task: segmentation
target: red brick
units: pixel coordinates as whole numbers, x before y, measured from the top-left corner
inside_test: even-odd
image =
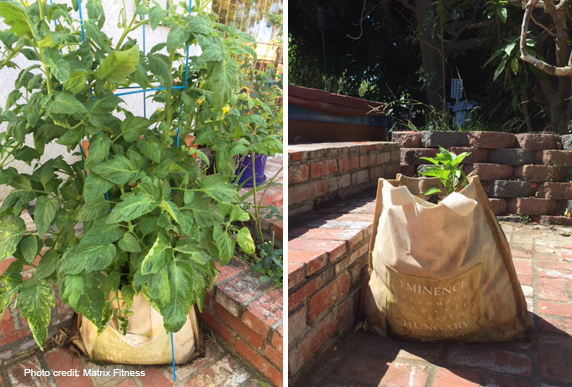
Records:
[[[360,168],[365,168],[376,165],[377,161],[377,155],[374,153],[370,154],[362,155],[360,157]]]
[[[551,165],[523,165],[521,166],[514,166],[514,176],[519,179],[522,179],[533,182],[540,182],[561,181],[565,178],[559,168]]]
[[[480,381],[481,377],[480,374],[472,372],[456,370],[452,370],[444,368],[439,368],[435,376],[434,382],[433,386],[444,386],[467,387],[476,387],[480,386]]]
[[[531,276],[519,275],[518,274],[518,279],[521,285],[525,285],[530,286],[532,285],[532,278]]]
[[[292,375],[296,374],[302,367],[318,350],[332,335],[335,331],[337,321],[334,314],[329,314],[326,318],[321,321],[296,345],[292,347],[289,346],[289,354],[288,358],[289,366],[289,373]]]
[[[220,304],[216,303],[214,307],[214,314],[218,317],[233,329],[237,333],[248,341],[252,345],[257,348],[261,348],[264,340],[264,338],[252,329],[246,325],[243,322],[228,311],[222,306]]]
[[[309,173],[309,166],[306,164],[301,164],[297,165],[293,165],[288,167],[288,184],[294,184],[299,183],[307,180]]]
[[[478,176],[480,180],[488,181],[491,180],[506,180],[512,177],[514,167],[510,165],[497,164],[479,163],[473,163],[473,170]]]
[[[364,243],[358,248],[353,251],[337,263],[335,264],[334,271],[334,275],[337,276],[346,269],[359,259],[368,253],[369,247],[369,243]]]
[[[79,370],[79,378],[74,375],[70,376],[54,376],[54,378],[58,387],[73,386],[94,386],[88,376],[83,376],[83,366],[79,359],[68,351],[61,348],[55,348],[55,349],[45,354],[45,358],[48,365],[53,371],[60,371]]]
[[[458,155],[462,153],[467,152],[472,153],[462,161],[463,164],[476,163],[486,163],[488,155],[487,149],[483,149],[471,147],[452,147],[448,150],[452,153]]]
[[[349,291],[349,275],[345,274],[338,278],[311,297],[308,302],[308,323],[311,324],[327,309],[337,301],[343,295]]]
[[[377,156],[376,163],[379,165],[383,165],[389,163],[391,159],[391,153],[389,152],[385,152],[381,153],[378,153]]]
[[[170,378],[166,376],[163,370],[160,368],[145,367],[145,376],[138,376],[137,378],[143,386],[178,386],[178,383],[173,382],[172,375]]]
[[[565,200],[572,199],[572,182],[557,183],[559,182],[546,182],[539,187],[538,194],[539,197],[555,200]]]
[[[359,299],[360,290],[358,289],[351,294],[338,306],[338,310],[337,314],[338,318],[338,327],[343,326],[355,316],[356,299],[360,300]]]
[[[570,262],[561,262],[542,260],[538,259],[537,262],[539,268],[555,269],[555,270],[572,272],[572,263]]]
[[[338,164],[338,169],[340,173],[343,173],[359,168],[359,157],[357,156],[349,156],[351,157],[341,158],[337,160]]]
[[[232,343],[233,337],[233,331],[220,321],[219,318],[212,314],[207,309],[203,309],[203,312],[198,315],[200,319],[204,321],[209,327],[228,343]]]
[[[522,134],[517,134],[515,135],[517,142],[517,144],[520,148],[534,150],[545,150],[552,149],[556,148],[556,143],[559,138],[555,135],[551,134],[529,133],[524,133]]]
[[[566,281],[562,279],[556,279],[540,277],[539,276],[537,285],[539,298],[542,299],[551,301],[568,302],[567,290],[566,285]]]
[[[517,274],[522,275],[532,275],[532,263],[530,260],[520,259],[513,259],[513,261]]]
[[[28,358],[21,361],[7,370],[12,386],[21,387],[29,387],[36,386],[38,387],[51,386],[46,376],[37,376],[25,375],[25,370],[28,369],[38,372],[44,370],[37,358],[35,357]]]
[[[509,133],[497,132],[486,132],[472,131],[467,133],[467,139],[470,146],[480,148],[494,149],[503,148],[510,148],[514,147],[516,142],[514,134]]]
[[[553,381],[565,383],[570,382],[570,369],[572,369],[572,342],[570,339],[564,340],[559,336],[541,335],[539,339],[539,354],[540,376],[543,381]]]
[[[312,251],[292,250],[289,246],[288,253],[288,263],[294,263],[303,264],[306,269],[306,274],[309,276],[313,274],[328,264],[327,252]]]
[[[572,167],[572,150],[545,150],[543,151],[537,151],[536,157],[538,162],[547,165],[552,165],[558,167]]]
[[[283,350],[283,337],[278,331],[274,331],[272,337],[271,341],[271,345],[276,349],[282,352]],[[282,329],[282,324],[281,327]]]
[[[396,174],[400,172],[400,165],[398,161],[396,161],[391,164],[386,165],[385,174],[384,178],[389,179],[394,179],[396,175]]]
[[[370,180],[369,170],[361,170],[356,172],[352,173],[352,185],[356,185],[364,183],[370,181],[369,178]]]
[[[300,151],[288,150],[289,157],[290,157],[292,161],[297,162],[295,161],[300,161],[307,158],[307,152],[305,151]]]
[[[327,253],[330,260],[335,260],[339,257],[346,252],[346,242],[344,241],[327,240],[323,241],[306,239],[298,238],[289,241],[288,245],[288,249],[310,251],[322,251]]]
[[[265,350],[264,351],[264,355],[280,370],[282,370],[283,364],[283,355],[282,351],[279,351],[271,346],[266,346]]]
[[[349,271],[351,280],[350,287],[352,287],[358,283],[362,282],[367,270],[368,264],[368,256],[364,256],[359,258],[356,262],[349,267]]]
[[[506,207],[507,203],[505,199],[495,198],[489,198],[489,203],[492,210],[493,214],[498,215],[500,215],[506,213]]]
[[[541,277],[545,277],[560,278],[565,279],[572,280],[572,272],[565,270],[560,270],[549,268],[539,268],[538,271],[538,275]]]
[[[288,347],[290,348],[300,339],[305,335],[307,329],[309,328],[307,324],[307,307],[303,305],[303,307],[294,312],[289,315],[288,322],[288,328],[289,332],[288,339]]]
[[[395,163],[399,162],[401,154],[400,149],[395,149],[390,152],[390,161],[394,162]]]
[[[221,267],[218,261],[215,261],[215,266],[220,272],[216,279],[216,284],[219,284],[229,279],[237,276],[244,272],[249,270],[249,266],[245,262],[241,261],[234,257],[233,257],[229,263],[225,266]]]
[[[300,264],[288,262],[288,289],[289,289],[303,282],[306,276],[304,266]]]
[[[391,141],[399,143],[403,148],[421,148],[421,132],[412,132],[406,131],[408,132],[393,132],[392,134]]]
[[[315,162],[310,165],[310,174],[312,179],[328,175],[334,174],[338,172],[337,160],[333,159],[335,160],[330,160]]]
[[[511,252],[513,257],[518,258],[525,258],[530,259],[531,257],[531,256],[530,252],[526,251],[519,250],[515,248],[511,244]]]
[[[237,351],[240,354],[248,361],[257,369],[261,371],[265,376],[269,378],[271,382],[278,386],[283,386],[283,374],[270,363],[261,356],[242,340],[239,338],[234,342],[234,347]]]
[[[385,387],[419,386],[424,386],[426,383],[429,377],[427,366],[423,365],[414,365],[396,362],[392,362],[379,383],[381,385]]]
[[[401,154],[401,164],[418,165],[427,163],[423,160],[418,159],[421,157],[429,157],[433,158],[438,153],[438,149],[432,148],[403,148],[400,150]]]
[[[342,241],[346,241],[348,250],[350,250],[363,240],[363,234],[361,230],[357,229],[347,229],[325,228],[315,228],[311,229],[299,229],[292,231],[301,235],[297,238],[305,239],[322,240]]]
[[[9,307],[8,309],[7,307],[0,319],[0,337],[9,335],[13,333],[14,331],[14,327],[12,318]]]
[[[529,198],[514,198],[507,201],[507,213],[517,214],[515,213],[526,215],[543,215],[553,213],[556,209],[556,205],[555,201],[547,199]]]
[[[327,192],[336,192],[340,190],[351,186],[351,173],[347,173],[341,176],[331,176],[326,179]]]
[[[244,323],[265,338],[266,338],[272,326],[278,321],[282,319],[283,313],[283,302],[282,289],[277,289],[250,303],[246,311],[241,318]]]
[[[369,180],[372,181],[376,181],[380,178],[384,177],[385,175],[385,166],[377,166],[379,167],[375,167],[369,170],[370,177]]]
[[[302,302],[306,300],[314,293],[323,287],[327,283],[331,282],[331,273],[327,271],[312,279],[305,284],[299,289],[293,293],[289,295],[288,300],[288,310],[290,311]]]
[[[318,196],[315,191],[315,187],[314,182],[310,182],[305,184],[294,187],[293,190],[294,191],[296,200],[291,203],[304,201],[308,200],[313,199],[317,196]]]
[[[520,376],[532,376],[532,357],[527,351],[508,351],[498,347],[493,351],[489,348],[485,346],[475,345],[468,346],[454,345],[449,348],[446,358],[446,362],[450,364],[466,366],[475,369],[490,371]]]
[[[562,304],[545,301],[539,301],[538,309],[540,313],[545,314],[566,317],[572,316],[572,305]]]

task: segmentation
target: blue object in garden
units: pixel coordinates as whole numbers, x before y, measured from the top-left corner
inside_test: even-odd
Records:
[[[235,173],[235,176],[239,176],[237,183],[240,185],[243,184],[243,187],[253,187],[255,181],[257,186],[261,185],[266,181],[266,177],[264,174],[265,167],[267,159],[267,156],[262,154],[255,154],[254,163],[255,172],[256,174],[255,179],[253,179],[252,168],[252,158],[250,154],[248,154],[241,158],[238,166]]]
[[[451,99],[455,99],[455,104],[453,105],[447,103],[447,107],[452,110],[455,115],[454,126],[456,128],[462,128],[465,124],[468,119],[469,113],[470,111],[476,109],[477,105],[475,101],[460,101],[463,97],[463,79],[451,79]]]

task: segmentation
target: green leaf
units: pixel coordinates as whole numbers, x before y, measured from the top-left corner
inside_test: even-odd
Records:
[[[110,203],[101,195],[100,197],[85,203],[81,207],[76,217],[76,220],[83,221],[89,221],[97,219],[109,213],[110,209]]]
[[[69,274],[80,274],[84,269],[86,273],[103,270],[107,268],[112,263],[116,253],[116,247],[112,244],[107,244],[105,245],[77,245],[68,250],[64,256],[60,271]]]
[[[230,215],[230,221],[232,222],[236,221],[240,221],[244,222],[249,220],[250,218],[249,214],[245,211],[241,209],[239,205],[235,205],[232,210],[231,214]]]
[[[72,94],[76,94],[80,92],[85,88],[86,84],[86,76],[85,72],[81,71],[73,71],[70,75],[68,80],[64,82],[63,87]]]
[[[64,83],[69,80],[70,76],[71,67],[67,61],[63,59],[59,59],[51,66],[50,67],[54,76],[60,83]]]
[[[211,88],[213,92],[213,98],[214,108],[217,110],[221,110],[227,103],[229,101],[232,94],[238,88],[238,78],[237,74],[240,72],[239,67],[235,60],[229,57],[227,57],[224,61],[214,62],[211,83],[212,81]]]
[[[500,62],[494,73],[493,80],[493,81],[497,81],[496,80],[504,70],[505,67],[507,62],[505,61],[501,61],[503,62]]]
[[[78,306],[78,302],[80,298],[84,293],[84,279],[83,275],[66,275],[64,282],[64,290],[62,294],[62,301],[68,302],[73,309],[77,310]]]
[[[516,57],[514,57],[511,61],[511,69],[514,75],[518,75],[517,74],[519,70],[519,59]]]
[[[161,207],[167,211],[167,212],[171,217],[176,222],[180,224],[182,216],[180,211],[176,204],[171,201],[166,201],[164,199],[161,203]]]
[[[141,267],[141,272],[143,275],[152,274],[158,273],[162,268],[166,266],[171,259],[173,255],[172,250],[160,232],[155,242],[143,260]]]
[[[61,255],[57,253],[52,250],[49,250],[45,252],[40,260],[35,272],[34,277],[36,279],[42,279],[48,277],[55,272],[58,263]]]
[[[101,62],[95,73],[96,80],[104,80],[113,83],[125,83],[128,76],[135,72],[137,63],[139,62],[139,47],[136,45],[125,51],[113,51],[105,58]]]
[[[241,248],[245,253],[250,255],[255,253],[255,245],[250,232],[248,228],[242,227],[238,232],[236,238],[237,242]]]
[[[33,235],[30,235],[23,237],[19,244],[22,255],[27,263],[32,263],[35,259],[37,255],[38,251],[38,246],[39,238]]]
[[[123,235],[123,231],[119,227],[119,223],[110,223],[111,215],[107,217],[97,219],[93,225],[84,235],[81,241],[81,245],[104,245],[121,239]]]
[[[61,137],[55,142],[61,145],[69,146],[73,146],[78,144],[84,136],[84,131],[81,129],[77,129],[73,130],[65,130],[65,132],[62,137]]]
[[[185,45],[186,35],[184,30],[179,26],[175,26],[170,30],[168,34],[166,43],[167,51],[170,53],[174,51],[179,48],[183,47]]]
[[[96,127],[100,127],[104,125],[105,121],[109,118],[110,112],[116,109],[119,104],[124,101],[120,98],[113,95],[107,95],[107,96],[94,99],[89,102],[89,108],[88,119],[91,124]]]
[[[6,270],[0,277],[0,317],[12,301],[13,297],[19,290],[24,281],[23,280],[21,274],[23,270],[23,263],[14,260]]]
[[[169,264],[168,269],[169,273],[170,295],[170,302],[162,312],[164,319],[164,323],[165,329],[169,332],[176,332],[180,330],[185,323],[192,303],[193,297],[191,286],[193,282],[192,270],[190,266],[184,262],[172,260]]]
[[[95,171],[90,171],[87,175],[84,187],[84,200],[87,202],[94,200],[101,197],[105,193],[115,184],[103,178],[99,175],[93,172]]]
[[[150,212],[157,207],[158,203],[153,198],[146,195],[134,195],[129,193],[122,196],[122,201],[113,208],[108,221],[113,222],[124,222],[132,220]]]
[[[137,146],[141,153],[156,163],[160,163],[161,159],[161,149],[160,144],[147,141],[143,140],[137,141]]]
[[[436,194],[441,193],[441,190],[439,188],[435,187],[429,189],[423,194],[426,196],[428,196]]]
[[[133,182],[140,176],[139,168],[133,161],[123,156],[117,156],[112,159],[92,167],[91,171],[95,172],[103,178],[115,184],[124,184],[130,181]]]
[[[150,9],[149,14],[149,24],[152,30],[155,30],[157,27],[161,22],[167,15],[167,11],[158,5],[157,5]]]
[[[107,319],[105,313],[110,311],[110,310],[106,302],[106,298],[108,294],[104,293],[101,289],[91,287],[86,284],[84,287],[84,293],[78,301],[76,311],[88,319],[98,327],[98,334],[107,324]]]
[[[508,14],[508,10],[505,8],[500,8],[500,7],[495,10],[497,10],[497,14],[502,23],[505,23],[507,20]]]
[[[137,140],[141,135],[145,134],[152,122],[144,117],[128,116],[121,124],[121,131],[123,135],[124,140],[128,142],[132,142]]]
[[[226,177],[222,175],[210,175],[197,182],[200,188],[209,196],[217,201],[222,202],[234,202],[238,201],[239,197],[238,193],[235,187],[229,184]]]
[[[17,36],[31,38],[32,36],[37,34],[33,23],[28,14],[26,9],[21,5],[14,2],[4,2],[0,2],[0,15],[4,18],[4,22],[11,27],[10,30],[13,34]]]
[[[48,328],[51,318],[51,308],[55,306],[54,290],[50,284],[45,280],[41,280],[37,283],[32,279],[25,282],[19,292],[15,306],[20,308],[20,312],[21,316],[27,319],[29,327],[38,346],[43,350],[43,346],[46,340],[48,332]]]
[[[67,115],[74,114],[83,114],[87,113],[87,108],[78,100],[71,94],[66,92],[62,92],[57,94],[54,98],[48,105],[48,111],[53,114],[63,114]]]
[[[219,254],[218,258],[222,266],[226,265],[231,259],[235,248],[235,244],[230,237],[229,234],[222,229],[221,226],[215,226],[213,232],[213,237],[215,241]]]
[[[39,159],[40,158],[40,154],[37,150],[27,146],[24,146],[21,148],[14,154],[14,158],[18,160],[24,161],[29,163],[30,162],[35,159]]]
[[[41,196],[37,199],[33,214],[34,222],[35,222],[38,234],[38,235],[43,236],[47,231],[54,219],[58,208],[58,198],[52,198],[48,199],[47,196]]]
[[[148,284],[148,288],[149,294],[154,301],[159,306],[160,310],[163,310],[169,302],[170,298],[170,294],[169,273],[168,266],[164,266],[160,271],[155,274],[152,274],[150,280]]]
[[[122,239],[118,242],[118,246],[121,250],[129,252],[141,252],[141,247],[139,243],[134,235],[128,232],[124,234]]]
[[[109,151],[111,143],[110,139],[105,133],[99,133],[93,137],[89,145],[87,158],[85,158],[84,165],[85,169],[88,170],[102,161],[109,155]]]

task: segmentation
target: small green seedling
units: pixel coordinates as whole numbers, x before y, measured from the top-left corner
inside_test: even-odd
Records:
[[[428,161],[435,165],[429,168],[424,172],[420,172],[421,175],[438,178],[444,187],[447,195],[448,195],[455,191],[459,184],[464,185],[465,183],[466,175],[462,169],[461,162],[472,153],[468,152],[464,152],[458,155],[450,152],[446,149],[440,146],[439,147],[440,154],[439,152],[435,158],[421,157],[420,159]],[[442,193],[438,187],[432,187],[425,192],[425,196]]]

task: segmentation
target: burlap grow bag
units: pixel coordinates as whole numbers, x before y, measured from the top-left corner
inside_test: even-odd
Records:
[[[122,335],[117,328],[117,321],[113,318],[106,329],[98,336],[97,327],[82,315],[78,315],[78,324],[79,334],[71,339],[92,361],[109,363],[146,365],[159,364],[170,364],[172,360],[170,335],[164,329],[162,316],[147,301],[140,292],[133,300],[133,305],[131,309],[134,313],[129,318],[129,326],[126,335]],[[175,364],[183,364],[197,356],[203,345],[200,330],[194,308],[191,308],[184,326],[179,332],[173,333]]]
[[[436,179],[415,179],[398,175],[397,180],[389,181],[380,178],[378,185],[376,209],[370,249],[369,278],[362,294],[362,303],[369,329],[380,335],[412,340],[431,341],[503,341],[529,337],[531,330],[531,323],[522,291],[517,278],[507,241],[489,206],[488,199],[477,176],[469,176],[469,184],[460,191],[450,195],[437,205],[424,201],[422,193],[430,186],[438,184]]]

